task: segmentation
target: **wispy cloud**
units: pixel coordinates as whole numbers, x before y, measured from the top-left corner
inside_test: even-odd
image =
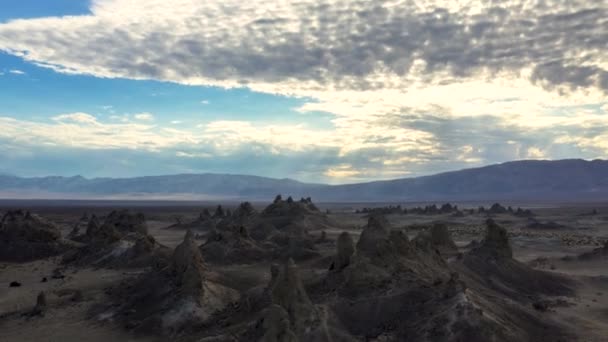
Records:
[[[133,115],[133,116],[136,120],[145,121],[154,121],[154,115],[150,113],[146,112],[142,112],[144,113],[138,113]]]
[[[23,75],[27,74],[23,71],[18,69],[13,69],[9,70],[10,75],[11,74],[18,75]]]

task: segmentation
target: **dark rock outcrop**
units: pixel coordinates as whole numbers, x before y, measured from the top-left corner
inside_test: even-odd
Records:
[[[28,211],[18,210],[6,212],[0,223],[0,261],[5,261],[22,262],[35,260],[57,255],[67,251],[71,246],[65,241],[61,239],[61,234],[58,228],[52,223]]]
[[[107,216],[105,220],[104,225],[110,226],[116,230],[121,233],[131,233],[129,232],[144,234],[148,234],[148,229],[144,215],[141,213],[133,213],[128,210],[116,210],[118,211],[113,211]]]

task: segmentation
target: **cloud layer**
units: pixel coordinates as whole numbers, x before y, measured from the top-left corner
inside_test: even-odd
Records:
[[[203,159],[207,156],[241,156],[255,147],[272,156],[320,153],[327,158],[310,176],[350,180],[395,177],[520,158],[601,157],[608,156],[608,28],[608,3],[602,0],[396,1],[319,1],[305,0],[295,1],[99,0],[92,2],[92,15],[11,21],[0,26],[0,49],[59,72],[121,78],[161,80],[189,85],[246,86],[255,91],[306,98],[308,102],[296,110],[303,113],[302,123],[280,126],[238,121],[203,122],[199,128],[183,131],[156,126],[150,113],[134,115],[139,121],[108,126],[83,113],[57,116],[51,125],[69,125],[71,134],[61,137],[48,137],[33,123],[1,118],[2,138],[15,140],[19,129],[27,128],[32,135],[40,134],[44,143],[85,148],[131,148],[147,151],[170,151],[182,158]],[[306,116],[321,111],[334,114],[332,130],[310,129],[306,124]]]

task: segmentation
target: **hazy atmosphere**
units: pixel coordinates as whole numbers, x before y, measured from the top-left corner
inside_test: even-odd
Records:
[[[241,173],[314,182],[343,183],[423,175],[520,159],[606,158],[608,149],[608,3],[602,0],[408,1],[266,1],[122,0],[71,1],[5,0],[0,6],[0,153],[3,157],[0,172],[22,176],[72,175],[115,177],[205,172]]]

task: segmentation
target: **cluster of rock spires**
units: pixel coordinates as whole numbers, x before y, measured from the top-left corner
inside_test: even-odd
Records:
[[[8,261],[19,262],[30,261],[58,255],[64,252],[70,248],[70,244],[66,241],[62,240],[60,230],[52,223],[28,211],[18,210],[6,212],[0,222],[0,261]]]
[[[504,229],[489,220],[486,237],[475,250],[451,263],[445,261],[442,250],[453,252],[457,250],[446,226],[438,224],[410,241],[404,232],[391,228],[384,216],[372,215],[356,243],[348,232],[341,233],[336,242],[336,252],[326,272],[319,275],[308,275],[304,280],[294,261],[290,259],[271,268],[271,279],[265,288],[243,293],[238,303],[228,305],[208,319],[201,330],[201,341],[358,341],[362,340],[411,341],[505,341],[536,340],[542,337],[567,336],[549,323],[530,315],[531,303],[535,296],[548,295],[568,295],[571,290],[570,285],[558,276],[532,270],[513,260],[508,238]],[[479,281],[486,278],[497,279],[516,288],[520,293],[507,293],[508,300],[497,302],[496,292],[502,291],[500,285]],[[535,284],[512,283],[517,276],[530,277]],[[557,286],[549,286],[548,282],[559,282]],[[505,276],[509,272],[515,272],[511,278]],[[222,322],[221,327],[212,322]]]
[[[486,209],[485,207],[481,206],[477,210],[473,209],[459,209],[458,206],[449,203],[445,203],[440,206],[434,204],[421,207],[420,206],[408,209],[400,205],[394,206],[391,205],[382,207],[357,209],[355,213],[368,214],[380,214],[384,215],[395,214],[435,215],[450,214],[454,216],[464,216],[466,213],[472,215],[476,213],[489,215],[502,214],[511,214],[520,217],[531,217],[535,215],[531,210],[518,207],[517,209],[513,209],[511,206],[505,207],[498,203],[494,203],[491,207]]]
[[[400,205],[392,206],[394,205],[388,205],[390,206],[378,207],[365,207],[361,209],[357,209],[356,208],[355,213],[360,214],[380,214],[384,215],[395,214],[404,214],[408,213],[406,208],[402,208],[402,206]]]
[[[444,224],[436,224],[410,239],[404,230],[393,229],[383,215],[371,211],[367,223],[357,240],[347,231],[337,237],[335,255],[323,260],[314,248],[320,240],[309,234],[309,229],[321,229],[332,224],[310,199],[292,200],[277,196],[274,202],[260,213],[246,202],[230,212],[219,207],[213,215],[204,211],[197,220],[214,223],[206,229],[206,242],[199,246],[192,230],[187,229],[184,240],[171,252],[148,235],[144,215],[115,210],[102,221],[94,215],[84,217],[69,235],[80,246],[64,254],[64,262],[105,267],[145,266],[149,270],[138,278],[129,280],[108,290],[113,300],[110,306],[101,308],[99,314],[112,317],[130,330],[175,337],[187,334],[200,341],[261,341],[265,342],[326,341],[530,341],[568,335],[542,318],[531,314],[534,302],[549,296],[568,296],[573,294],[573,283],[559,275],[534,270],[514,259],[506,230],[489,219],[484,240],[462,256]],[[55,246],[62,243],[57,228],[26,212],[8,212],[0,223],[0,237],[6,240]],[[268,285],[240,291],[212,268],[218,263],[243,263],[272,260],[280,262],[271,267]],[[303,274],[295,263],[315,258],[327,263],[324,268]],[[43,293],[34,310],[35,316],[44,314],[47,304]],[[608,253],[608,242],[599,253]]]
[[[434,204],[423,207],[416,207],[409,210],[408,212],[413,214],[426,215],[435,215],[455,213],[461,213],[457,205],[453,205],[449,203],[445,203],[444,205],[438,206]]]
[[[220,207],[216,208],[216,213],[212,215],[206,210],[193,222],[174,225],[168,229],[192,229],[202,233],[206,241],[201,245],[201,252],[207,261],[215,263],[252,263],[267,260],[293,258],[298,261],[314,257],[319,255],[315,244],[324,242],[323,238],[318,238],[309,233],[311,229],[318,230],[327,228],[333,225],[324,213],[318,210],[310,198],[305,198],[295,201],[290,197],[285,201],[279,194],[273,202],[259,213],[249,202],[243,202],[230,213]]]
[[[72,240],[81,243],[80,247],[64,255],[63,259],[64,263],[72,263],[102,267],[140,267],[153,266],[166,263],[168,259],[169,249],[157,243],[153,237],[148,234],[147,225],[144,215],[140,213],[133,213],[127,210],[111,211],[102,224],[96,215],[83,217],[69,235]],[[87,218],[86,232],[80,234],[80,228]]]
[[[513,209],[511,206],[505,207],[498,203],[494,203],[490,208],[487,209],[481,205],[478,209],[478,213],[482,214],[511,214],[520,217],[531,217],[535,215],[531,210],[527,209],[523,209],[519,207],[517,209]]]
[[[449,203],[445,203],[444,205],[438,206],[434,204],[421,207],[420,206],[408,209],[399,205],[394,206],[392,205],[382,207],[378,207],[370,208],[366,207],[355,211],[356,213],[367,214],[385,215],[394,214],[406,214],[431,215],[435,215],[453,213],[460,212],[457,205],[453,205]]]

